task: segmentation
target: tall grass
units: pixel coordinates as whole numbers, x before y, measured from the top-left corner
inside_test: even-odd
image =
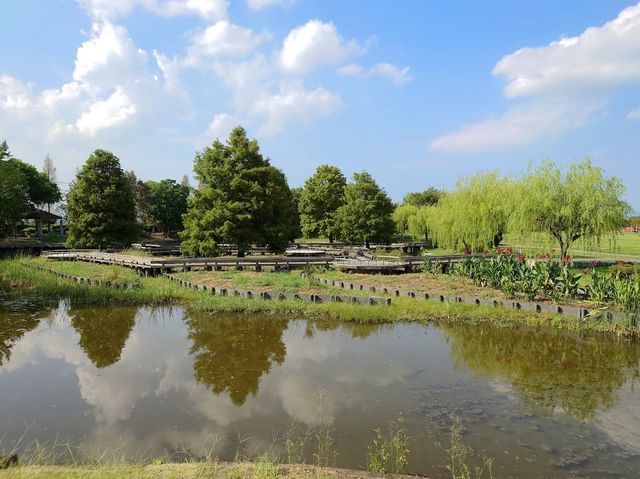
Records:
[[[409,444],[404,418],[401,415],[398,420],[388,422],[386,431],[380,428],[374,430],[375,436],[368,448],[367,461],[367,466],[370,471],[378,473],[388,473],[399,474],[405,472],[408,464]]]

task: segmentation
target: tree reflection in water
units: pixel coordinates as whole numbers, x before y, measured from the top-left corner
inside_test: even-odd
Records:
[[[14,313],[7,311],[0,310],[0,367],[4,362],[9,360],[11,355],[11,350],[20,339],[28,332],[36,328],[40,321],[37,316],[20,313]]]
[[[216,395],[227,392],[232,402],[238,406],[244,404],[249,394],[256,396],[261,377],[269,372],[273,363],[283,364],[286,354],[286,347],[282,339],[283,334],[288,326],[288,320],[262,316],[234,315],[224,315],[199,312],[190,312],[187,319],[188,337],[194,342],[190,352],[194,357],[194,373],[196,380],[210,388]]]
[[[126,342],[135,324],[137,308],[113,308],[98,307],[96,308],[72,308],[69,313],[71,324],[80,336],[79,344],[87,356],[98,369],[110,366],[119,361]]]
[[[608,336],[584,335],[561,331],[521,327],[502,327],[485,324],[471,326],[459,323],[443,323],[441,327],[451,346],[451,356],[457,368],[465,367],[483,377],[503,379],[510,383],[515,391],[529,406],[541,408],[549,415],[558,407],[575,418],[583,420],[592,417],[599,408],[608,408],[614,405],[618,389],[630,380],[634,385],[639,377],[640,344],[623,339],[616,339]]]

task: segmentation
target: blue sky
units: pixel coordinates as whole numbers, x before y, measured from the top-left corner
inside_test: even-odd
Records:
[[[621,177],[628,188],[627,199],[637,211],[640,203],[640,4],[620,0],[567,2],[459,1],[444,2],[327,0],[4,0],[0,26],[4,39],[0,46],[0,137],[6,137],[14,154],[39,166],[48,153],[54,159],[61,182],[66,183],[94,148],[108,148],[119,156],[124,167],[149,180],[190,174],[194,153],[241,123],[260,142],[263,152],[286,173],[292,186],[298,186],[322,163],[338,165],[347,175],[366,168],[396,201],[406,192],[433,187],[450,188],[459,176],[492,169],[519,175],[528,165],[548,158],[562,164],[588,156],[608,174]]]

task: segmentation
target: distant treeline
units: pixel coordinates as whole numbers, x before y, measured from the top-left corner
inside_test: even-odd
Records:
[[[241,254],[252,244],[265,245],[275,252],[282,252],[290,242],[300,237],[322,238],[366,245],[408,238],[454,250],[479,251],[497,246],[508,232],[547,235],[557,241],[562,259],[566,257],[572,244],[579,240],[592,244],[615,235],[621,227],[638,221],[638,217],[628,219],[631,209],[621,198],[625,191],[620,179],[607,177],[587,159],[570,165],[564,173],[551,161],[516,178],[489,171],[460,179],[451,191],[445,192],[432,187],[420,192],[408,193],[400,204],[395,204],[367,171],[355,172],[350,182],[336,166],[321,165],[301,188],[289,188],[285,174],[263,156],[256,140],[249,140],[243,127],[236,127],[224,143],[217,140],[194,157],[194,171],[197,187],[191,187],[186,176],[182,180],[140,181],[133,172],[123,172],[118,158],[110,152],[98,149],[92,153],[70,186],[65,205],[68,225],[67,244],[71,247],[112,247],[125,246],[136,240],[143,228],[180,235],[183,254],[202,256],[217,255],[219,244],[236,244]],[[55,182],[55,170],[49,158],[43,174],[11,156],[5,141],[0,148],[0,225],[6,233],[34,205],[58,202],[62,197]],[[39,184],[16,203],[16,193],[29,181]]]

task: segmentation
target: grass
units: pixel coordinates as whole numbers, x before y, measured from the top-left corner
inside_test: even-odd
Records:
[[[229,270],[220,272],[206,271],[196,271],[177,273],[173,275],[197,284],[229,289],[233,288],[256,291],[279,292],[296,292],[310,294],[345,294],[344,290],[331,286],[319,285],[307,278],[295,273],[241,271]],[[363,294],[366,292],[354,291],[350,295]]]
[[[400,321],[416,321],[425,322],[443,320],[477,322],[492,322],[502,324],[524,324],[532,326],[549,326],[576,331],[593,330],[629,336],[640,336],[640,326],[612,324],[603,320],[591,319],[587,321],[545,313],[533,315],[524,311],[480,305],[423,301],[397,296],[390,306],[376,305],[361,305],[349,303],[311,303],[292,300],[264,300],[230,296],[226,297],[182,288],[177,284],[163,277],[150,278],[136,277],[142,287],[134,289],[117,289],[106,286],[93,286],[66,281],[46,272],[34,270],[24,266],[30,262],[37,264],[43,260],[39,258],[0,260],[0,301],[16,299],[26,294],[53,303],[64,297],[75,304],[98,305],[125,304],[136,305],[158,305],[181,304],[201,311],[262,313],[268,315],[300,315],[363,323],[388,323]],[[112,268],[95,264],[77,262],[74,267],[83,277],[101,273],[95,268]],[[274,281],[289,282],[304,281],[294,273],[279,273],[283,277]],[[371,276],[367,278],[383,278],[397,284],[401,276]],[[48,262],[49,267],[71,267],[66,263]],[[278,278],[278,273],[260,273],[269,279]],[[349,278],[356,280],[356,276]]]
[[[574,257],[605,259],[618,259],[631,258],[640,256],[640,234],[634,233],[623,232],[618,237],[615,242],[604,241],[601,245],[596,245],[589,248],[578,240],[568,253]],[[532,235],[521,236],[511,235],[507,235],[501,244],[504,246],[511,246],[515,249],[519,250],[528,255],[538,254],[552,251],[554,248],[557,256],[558,253],[558,243],[541,240]]]
[[[117,464],[89,466],[80,465],[70,466],[42,466],[36,465],[15,467],[0,472],[0,479],[138,479],[200,479],[204,478],[223,479],[334,479],[340,478],[351,479],[361,478],[363,476],[357,472],[321,468],[309,465],[293,465],[289,466],[281,465],[269,460],[262,459],[257,462],[243,462],[227,463],[212,461],[197,463],[167,464]]]

